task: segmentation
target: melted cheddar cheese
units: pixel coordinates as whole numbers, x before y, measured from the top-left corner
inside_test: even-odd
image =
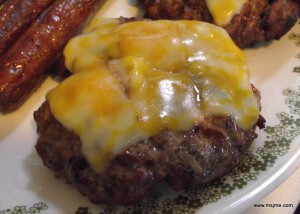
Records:
[[[206,3],[209,10],[216,24],[220,26],[225,26],[223,25],[229,24],[234,15],[238,14],[247,0],[206,0]]]
[[[101,172],[115,156],[134,143],[148,138],[159,133],[162,129],[167,128],[177,131],[190,129],[205,116],[215,115],[230,116],[241,129],[250,129],[256,122],[259,115],[259,105],[248,79],[248,70],[244,54],[232,41],[223,29],[210,24],[194,21],[139,21],[120,24],[119,19],[100,19],[96,18],[90,24],[83,34],[74,38],[69,42],[64,51],[66,66],[74,74],[46,95],[50,105],[51,111],[57,120],[65,126],[79,135],[82,142],[82,152],[95,171]]]

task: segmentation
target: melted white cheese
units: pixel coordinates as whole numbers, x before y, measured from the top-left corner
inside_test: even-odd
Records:
[[[209,10],[216,24],[220,26],[225,26],[223,25],[229,24],[234,15],[238,14],[242,8],[243,6],[247,1],[248,0],[206,0],[206,3]]]
[[[169,128],[175,131],[186,130],[190,129],[205,116],[214,115],[231,116],[238,126],[244,129],[249,129],[256,123],[259,113],[259,105],[252,91],[248,78],[248,70],[244,54],[232,41],[223,29],[210,24],[194,21],[145,21],[120,24],[118,19],[94,19],[86,30],[84,34],[73,38],[66,47],[64,52],[67,68],[74,73],[46,96],[53,115],[65,126],[79,135],[82,142],[82,152],[92,167],[98,172],[104,169],[116,155],[131,145],[158,133],[164,128]]]

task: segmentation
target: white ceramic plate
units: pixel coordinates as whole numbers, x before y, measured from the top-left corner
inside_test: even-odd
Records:
[[[283,39],[254,48],[246,50],[251,72],[251,80],[261,91],[263,108],[262,113],[267,121],[267,128],[262,131],[258,131],[259,137],[252,145],[241,166],[235,169],[231,174],[212,183],[203,188],[185,192],[174,192],[163,185],[159,185],[144,201],[135,206],[125,207],[116,207],[96,206],[91,203],[74,188],[66,184],[63,180],[55,178],[53,172],[44,167],[36,153],[34,146],[37,138],[35,124],[32,117],[33,111],[37,109],[44,100],[45,93],[57,83],[49,78],[19,111],[6,115],[0,115],[0,214],[26,214],[41,213],[45,214],[62,213],[86,214],[111,213],[207,213],[238,213],[260,200],[269,193],[288,177],[300,163],[300,31],[300,27],[298,23]],[[133,16],[140,15],[140,11],[135,6],[135,1],[117,0],[119,1],[107,1],[98,14],[106,17]]]

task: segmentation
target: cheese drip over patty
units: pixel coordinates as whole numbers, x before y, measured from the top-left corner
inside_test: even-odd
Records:
[[[120,24],[119,19],[99,19],[95,18],[90,24],[83,34],[72,39],[65,48],[64,55],[67,68],[75,73],[47,94],[47,99],[50,104],[51,111],[57,120],[61,122],[64,126],[78,134],[82,142],[82,153],[95,171],[100,172],[112,161],[115,156],[133,144],[157,134],[165,127],[176,131],[189,130],[206,116],[216,115],[232,117],[238,126],[243,129],[250,129],[257,121],[259,114],[259,105],[248,79],[248,69],[245,56],[241,50],[233,43],[226,31],[219,27],[206,23],[195,21],[139,21]]]
[[[222,26],[229,24],[234,15],[238,14],[241,10],[243,7],[243,5],[248,1],[246,0],[206,0],[206,2],[208,9],[210,12],[214,20],[217,25]]]

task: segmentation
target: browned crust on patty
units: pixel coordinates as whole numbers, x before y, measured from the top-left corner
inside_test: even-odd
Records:
[[[106,170],[98,174],[89,166],[81,152],[81,143],[79,137],[73,132],[67,129],[59,122],[54,118],[50,111],[49,105],[46,101],[34,114],[35,119],[39,136],[36,149],[44,164],[56,173],[56,175],[63,178],[76,187],[93,202],[97,204],[129,204],[142,199],[153,186],[162,181],[166,181],[174,190],[180,190],[198,186],[224,175],[230,172],[241,160],[244,154],[257,136],[255,130],[257,126],[263,127],[264,121],[262,117],[252,129],[248,130],[243,130],[237,127],[231,118],[225,117],[220,117],[214,116],[206,118],[190,130],[178,132],[175,132],[169,129],[165,129],[155,136],[153,136],[146,140],[141,141],[129,147],[115,158]]]

